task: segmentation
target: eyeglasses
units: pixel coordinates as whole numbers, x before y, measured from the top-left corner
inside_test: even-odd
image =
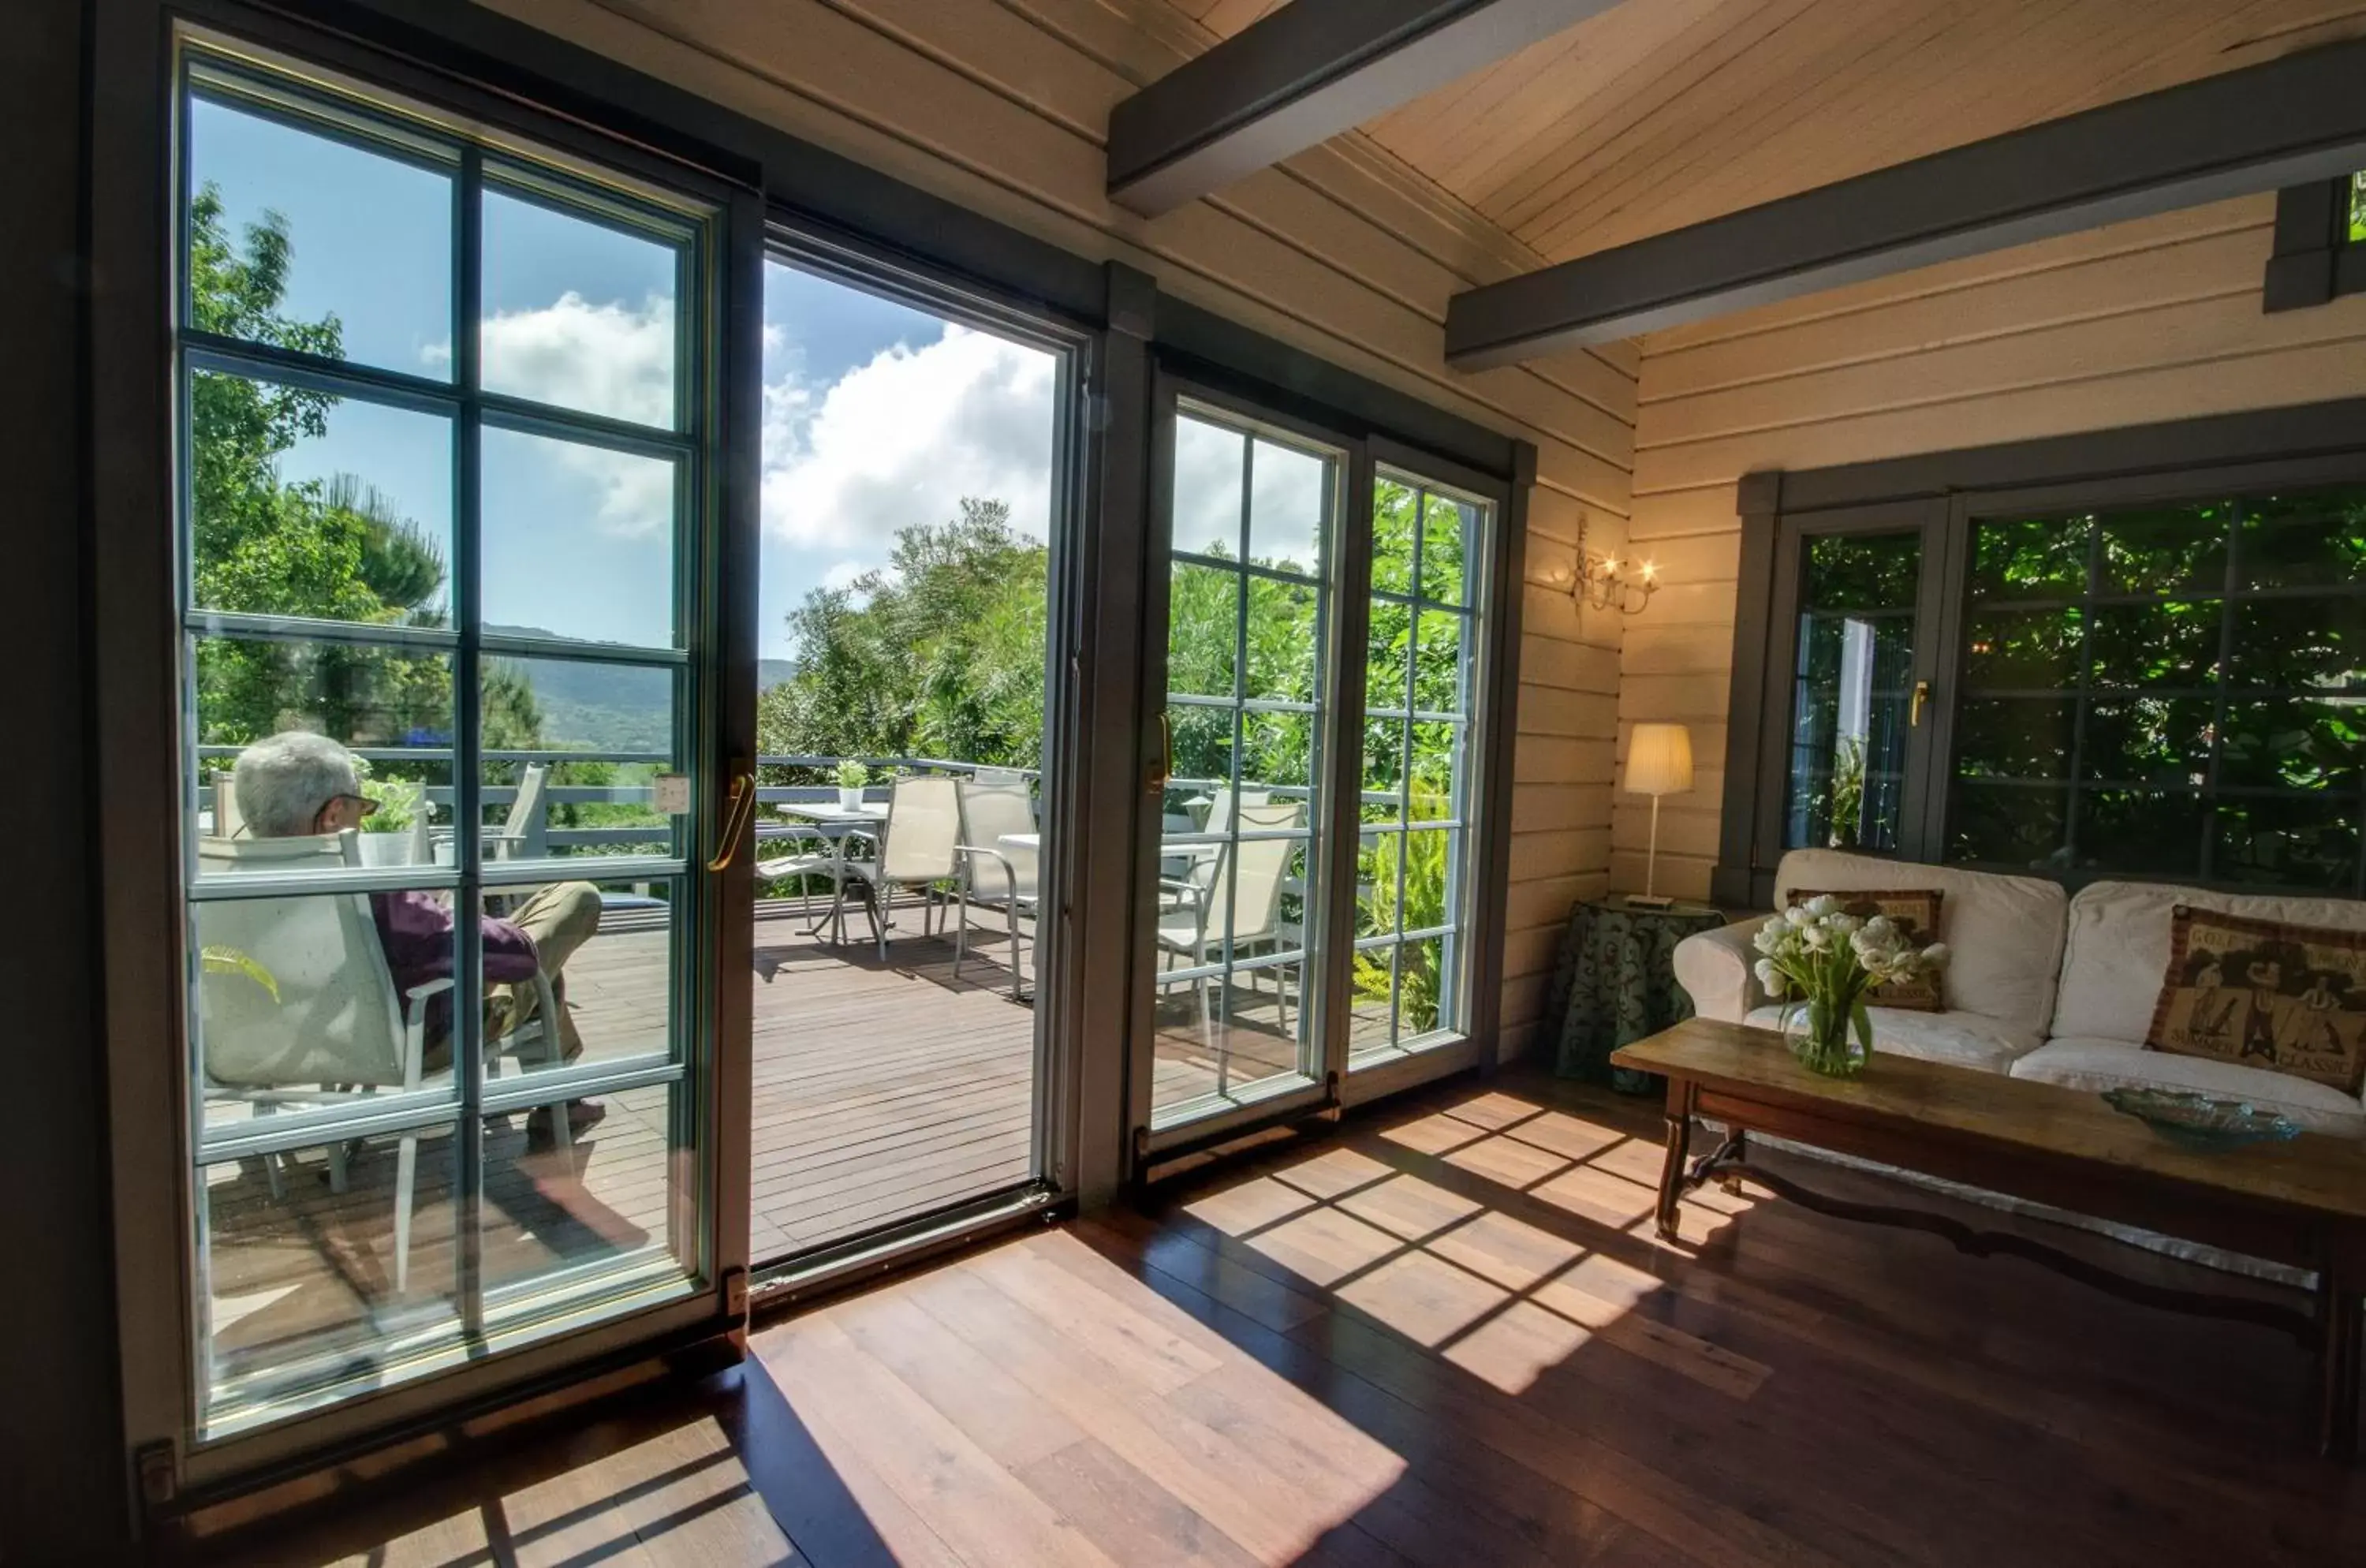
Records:
[[[358,807],[358,815],[366,817],[375,813],[381,803],[365,795],[354,794],[340,794],[332,796],[323,802],[320,810],[323,811],[342,801],[352,801]]]

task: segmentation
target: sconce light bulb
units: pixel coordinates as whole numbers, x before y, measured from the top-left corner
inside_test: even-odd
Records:
[[[1648,581],[1656,577],[1656,563],[1646,559],[1641,568],[1642,575]]]

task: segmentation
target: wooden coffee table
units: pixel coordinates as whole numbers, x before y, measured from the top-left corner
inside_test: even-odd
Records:
[[[1935,1233],[1971,1255],[2011,1254],[2139,1303],[2286,1329],[2318,1354],[2322,1372],[2318,1440],[2323,1452],[2350,1458],[2358,1442],[2361,1360],[2366,1360],[2366,1142],[2318,1134],[2212,1154],[2183,1150],[2087,1092],[1883,1054],[1857,1079],[1828,1079],[1799,1067],[1776,1032],[1696,1019],[1616,1051],[1614,1065],[1666,1077],[1668,1136],[1656,1218],[1662,1239],[1678,1238],[1681,1197],[1707,1182],[1750,1182],[1821,1213]],[[2314,1271],[2320,1283],[2309,1306],[2177,1290],[2134,1280],[2020,1235],[1977,1231],[1945,1214],[1833,1199],[1746,1161],[1752,1132]],[[1723,1123],[1727,1134],[1713,1151],[1686,1164],[1694,1118]]]

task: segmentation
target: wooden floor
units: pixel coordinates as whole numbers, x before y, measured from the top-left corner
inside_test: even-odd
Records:
[[[765,905],[756,928],[750,1257],[760,1263],[1026,1180],[1033,1172],[1035,1010],[1009,996],[1008,939],[981,914],[959,978],[949,935],[928,932],[918,907],[898,908],[884,962],[861,915],[849,919],[842,943],[812,935],[796,906]],[[224,1377],[306,1352],[344,1353],[400,1326],[425,1328],[453,1313],[452,1139],[432,1134],[422,1143],[408,1289],[396,1291],[393,1275],[394,1139],[368,1140],[355,1152],[344,1193],[330,1191],[324,1150],[299,1154],[274,1189],[260,1161],[211,1168],[208,1188],[213,1344]],[[486,1248],[490,1283],[667,1244],[676,1166],[668,1156],[669,1091],[660,1086],[608,1098],[605,1120],[565,1155],[529,1147],[524,1118],[495,1119],[486,1128]],[[1211,1050],[1189,986],[1166,993],[1158,1005],[1157,1104],[1166,1106],[1295,1066],[1297,1008],[1291,997],[1291,1034],[1280,1031],[1279,998],[1268,981],[1260,991],[1237,987],[1220,1005]],[[667,937],[662,930],[603,930],[567,964],[568,996],[591,1061],[661,1046],[667,1021]],[[1024,989],[1034,987],[1032,940],[1026,944]]]
[[[1480,1564],[2309,1564],[2366,1562],[2366,1473],[2317,1461],[2305,1441],[2310,1363],[2286,1337],[2122,1303],[2013,1259],[1971,1260],[1925,1235],[1873,1229],[1709,1190],[1687,1205],[1684,1245],[1661,1245],[1648,1222],[1660,1153],[1651,1107],[1511,1077],[1376,1111],[1327,1138],[1277,1145],[1254,1164],[1210,1167],[1147,1208],[1034,1233],[760,1329],[744,1365],[383,1495],[231,1553],[240,1563],[757,1563],[856,1565]],[[2155,1278],[2194,1283],[2203,1271],[2098,1239],[1980,1212]],[[1877,1179],[1814,1168],[1831,1190],[1890,1192]]]

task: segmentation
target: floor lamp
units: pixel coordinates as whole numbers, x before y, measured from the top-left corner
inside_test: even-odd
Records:
[[[1651,798],[1651,818],[1645,894],[1628,902],[1665,908],[1674,900],[1655,895],[1656,840],[1661,796],[1687,792],[1693,787],[1693,765],[1688,729],[1684,725],[1673,723],[1639,723],[1630,732],[1625,783],[1628,791]]]

